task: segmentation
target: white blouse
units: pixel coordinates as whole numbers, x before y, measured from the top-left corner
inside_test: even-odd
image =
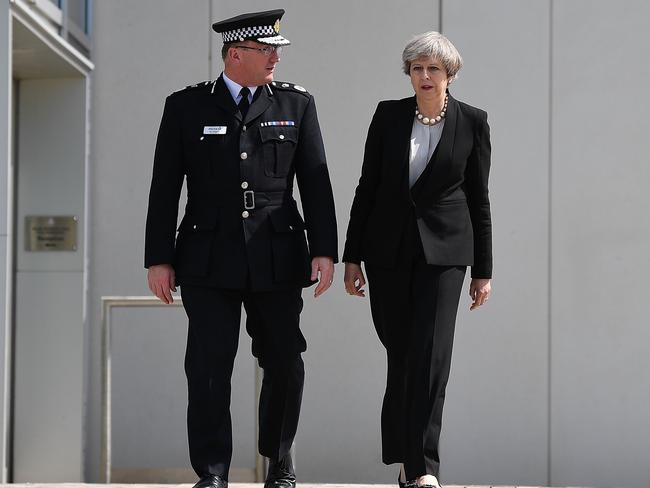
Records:
[[[444,119],[437,124],[432,126],[423,124],[414,118],[411,135],[410,145],[409,168],[409,186],[411,188],[425,169],[440,140],[445,121]]]

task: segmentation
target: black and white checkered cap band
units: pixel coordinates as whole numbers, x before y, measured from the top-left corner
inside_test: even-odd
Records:
[[[273,26],[269,25],[270,26],[251,26],[224,32],[222,34],[224,43],[235,42],[244,39],[272,36],[278,35]]]

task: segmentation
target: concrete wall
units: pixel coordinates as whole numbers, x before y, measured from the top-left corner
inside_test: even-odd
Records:
[[[304,2],[293,0],[273,4],[287,10],[281,30],[294,44],[285,50],[276,78],[299,83],[315,94],[334,186],[342,246],[353,191],[357,181],[367,125],[378,100],[410,95],[409,80],[400,73],[400,50],[412,34],[442,28],[460,50],[467,63],[451,92],[458,98],[488,110],[492,127],[493,167],[491,186],[494,220],[495,266],[494,295],[485,309],[468,314],[469,298],[462,297],[443,431],[443,479],[448,483],[564,485],[646,487],[650,480],[638,456],[648,452],[648,365],[649,334],[642,309],[650,233],[646,213],[650,199],[641,186],[649,180],[641,144],[649,128],[645,112],[649,71],[643,60],[649,46],[642,24],[650,8],[640,1],[628,1],[624,9],[606,1],[466,0],[418,2]],[[100,408],[99,302],[102,295],[148,295],[142,261],[144,222],[153,148],[165,95],[188,84],[217,76],[221,67],[218,37],[209,31],[210,22],[243,12],[271,8],[263,1],[192,1],[96,2],[92,142],[93,194],[90,321],[92,330],[89,364],[86,474],[89,481],[98,480]],[[316,301],[306,292],[302,326],[309,343],[304,408],[296,444],[298,471],[302,481],[393,482],[397,469],[380,464],[379,411],[384,383],[384,357],[372,328],[367,300],[350,299],[342,290],[339,266],[334,289]],[[134,442],[148,454],[116,457],[119,467],[187,467],[182,406],[186,394],[182,371],[185,323],[177,311],[124,311],[116,315],[115,354],[122,358],[115,372],[114,449]],[[236,466],[250,467],[254,450],[251,345],[243,334],[233,393]],[[156,429],[172,433],[164,442],[150,432]]]
[[[605,1],[576,0],[569,2],[554,2],[553,11],[552,189],[551,266],[551,454],[552,480],[555,484],[648,487],[650,478],[645,460],[650,450],[650,381],[650,333],[644,296],[650,268],[649,246],[650,236],[650,195],[646,187],[650,179],[647,151],[650,69],[644,59],[650,50],[650,37],[643,27],[650,12],[647,2],[632,0],[617,4]]]
[[[18,147],[16,205],[17,232],[15,290],[15,379],[14,396],[13,481],[80,481],[83,475],[83,409],[84,405],[83,370],[84,346],[83,314],[84,192],[86,86],[85,79],[23,80],[18,85],[17,143]],[[78,219],[77,251],[29,252],[25,250],[25,218],[29,215],[75,215]]]
[[[544,0],[521,2],[514,0],[444,2],[442,28],[463,55],[465,65],[451,90],[457,98],[488,110],[493,154],[490,184],[494,235],[494,268],[493,297],[484,309],[469,313],[467,293],[463,292],[457,326],[452,375],[448,390],[442,441],[443,473],[446,480],[471,484],[506,484],[529,485],[545,484],[547,476],[548,408],[548,212],[549,192],[548,175],[549,153],[548,141],[549,109],[549,2]]]
[[[209,6],[207,1],[187,2],[151,0],[137,1],[94,2],[94,61],[91,135],[92,209],[89,317],[91,325],[88,384],[86,478],[90,481],[99,481],[101,418],[101,354],[100,299],[106,295],[149,295],[143,263],[144,224],[155,140],[164,100],[168,94],[196,81],[209,79]],[[173,312],[161,315],[152,312],[161,331],[171,331],[160,338],[171,346],[151,352],[159,356],[173,348],[182,358],[169,358],[170,369],[175,366],[177,376],[169,378],[168,389],[181,399],[186,399],[182,360],[186,323]],[[156,371],[147,368],[148,361],[143,359],[142,368],[131,372],[131,379],[149,407],[127,415],[139,415],[136,419],[141,431],[149,424],[146,420],[159,403],[159,392],[146,389],[146,379]],[[113,410],[115,424],[113,448],[117,453],[133,442],[132,433],[120,412]],[[181,453],[175,463],[167,462],[167,467],[189,467],[185,436],[167,436],[165,449]],[[148,457],[124,459],[118,455],[115,460],[117,468],[160,467],[159,461],[169,461],[167,456],[154,457],[151,464]],[[182,433],[185,423],[184,412],[179,415],[167,415],[157,429]],[[121,392],[134,386],[115,384],[116,407],[120,407]],[[123,348],[118,333],[114,349],[116,355],[128,355],[129,350]],[[134,329],[132,340],[138,342],[144,329]],[[135,436],[149,438],[148,430]],[[114,326],[123,327],[118,316]],[[155,444],[148,444],[147,450],[155,449]],[[121,378],[118,364],[115,377]]]
[[[8,397],[10,386],[8,361],[10,354],[7,346],[10,342],[10,334],[11,326],[10,317],[7,313],[7,292],[9,285],[8,265],[11,261],[7,251],[9,235],[9,230],[7,226],[7,215],[9,206],[9,195],[8,178],[10,174],[11,148],[11,123],[12,119],[11,104],[11,26],[8,2],[0,2],[0,9],[0,386],[0,482],[7,482],[7,437],[9,426],[8,412],[9,406]]]

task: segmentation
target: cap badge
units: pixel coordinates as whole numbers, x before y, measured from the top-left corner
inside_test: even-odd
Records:
[[[280,30],[280,19],[277,19],[273,27],[275,31],[275,32],[279,34]]]

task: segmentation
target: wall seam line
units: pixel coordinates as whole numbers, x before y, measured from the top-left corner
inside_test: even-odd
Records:
[[[212,36],[212,31],[211,26],[213,19],[212,0],[207,0],[208,4],[208,12],[210,27],[208,30],[208,75],[207,79],[210,80],[212,79],[213,67],[213,43],[211,42]]]
[[[549,48],[548,61],[549,65],[548,110],[548,196],[548,224],[548,239],[547,246],[548,272],[547,292],[548,300],[547,319],[548,335],[547,354],[548,382],[547,389],[548,393],[547,432],[547,486],[552,486],[552,379],[552,280],[553,276],[552,257],[552,220],[553,214],[552,210],[553,198],[553,134],[552,130],[553,108],[553,38],[554,0],[549,0]]]

